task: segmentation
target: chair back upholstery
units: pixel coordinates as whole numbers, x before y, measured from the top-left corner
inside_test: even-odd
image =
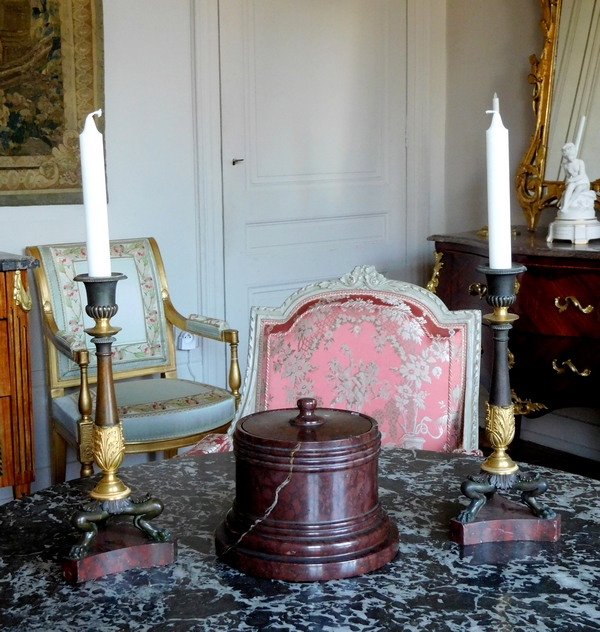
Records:
[[[371,266],[362,266],[338,280],[315,284],[299,290],[279,308],[253,308],[251,316],[250,354],[243,397],[238,417],[258,411],[294,407],[299,397],[314,397],[321,407],[339,408],[365,413],[378,420],[383,444],[440,451],[475,450],[478,444],[478,397],[480,354],[480,311],[449,311],[435,295],[415,285],[386,279]]]
[[[158,246],[152,238],[110,241],[112,270],[126,275],[127,279],[120,281],[117,286],[118,313],[111,319],[111,325],[121,328],[114,343],[112,361],[114,378],[118,379],[160,373],[176,372],[173,328],[166,321],[163,301],[168,295],[165,274]],[[84,284],[73,279],[78,275],[87,272],[86,246],[83,242],[34,247],[29,249],[40,262],[40,268],[36,270],[36,281],[43,307],[44,325],[50,328],[64,353],[59,353],[46,336],[50,387],[54,389],[79,385],[80,370],[73,358],[73,352],[85,348],[90,350],[89,378],[94,381],[96,373],[95,347],[85,329],[93,326],[94,322],[85,312],[87,298]]]

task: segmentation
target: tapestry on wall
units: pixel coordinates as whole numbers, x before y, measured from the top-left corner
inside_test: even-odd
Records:
[[[82,192],[78,137],[87,114],[103,106],[104,95],[103,84],[102,11],[101,0],[0,0],[0,205],[33,205],[82,203]],[[99,127],[104,120],[102,116],[98,121]]]

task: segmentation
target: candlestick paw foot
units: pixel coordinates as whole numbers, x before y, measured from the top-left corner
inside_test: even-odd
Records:
[[[556,513],[551,509],[546,507],[540,503],[536,497],[544,493],[547,489],[547,483],[536,473],[529,473],[518,477],[515,489],[522,492],[521,499],[531,510],[536,517],[547,519],[552,519],[556,517]]]
[[[149,540],[159,542],[171,542],[171,533],[166,529],[160,530],[153,526],[149,521],[159,516],[164,508],[162,501],[157,498],[147,496],[140,501],[135,502],[128,498],[112,501],[93,501],[82,507],[72,515],[71,522],[82,534],[76,545],[72,546],[67,556],[69,559],[80,560],[87,556],[98,534],[98,528],[97,523],[105,522],[109,517],[119,515],[132,515],[134,526],[145,534]]]
[[[547,490],[547,483],[536,473],[525,473],[521,474],[500,477],[496,475],[486,474],[470,475],[461,485],[461,491],[471,502],[466,508],[460,511],[456,518],[458,522],[465,524],[474,521],[485,504],[499,490],[521,491],[521,501],[528,506],[535,517],[546,519],[552,519],[556,517],[556,512],[542,505],[536,498]]]
[[[162,513],[164,506],[162,502],[157,498],[146,497],[145,499],[139,502],[132,502],[130,509],[126,513],[135,516],[133,520],[135,527],[144,533],[151,540],[161,542],[168,542],[172,539],[169,530],[160,530],[154,527],[149,521]]]
[[[98,533],[98,528],[96,523],[106,521],[111,514],[100,506],[102,504],[94,502],[87,507],[82,508],[73,514],[71,521],[74,527],[83,532],[77,544],[71,547],[67,557],[76,560],[81,560],[87,555]]]
[[[488,475],[475,475],[469,477],[461,484],[461,490],[464,495],[471,500],[470,504],[457,515],[457,521],[464,523],[473,522],[486,502],[488,498],[496,492],[496,486],[490,482]]]

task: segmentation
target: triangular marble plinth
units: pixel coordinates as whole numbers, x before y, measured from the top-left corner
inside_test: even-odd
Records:
[[[525,541],[539,541],[554,542],[559,539],[561,521],[559,515],[552,519],[546,519],[538,518],[532,514],[530,509],[524,505],[505,498],[498,494],[494,495],[483,507],[474,521],[469,523],[462,523],[453,519],[450,526],[450,536],[453,541],[462,545],[471,545],[492,542]]]

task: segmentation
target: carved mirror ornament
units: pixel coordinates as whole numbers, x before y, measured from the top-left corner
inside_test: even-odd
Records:
[[[534,232],[542,211],[548,208],[555,210],[564,190],[564,179],[559,166],[561,148],[565,142],[574,140],[575,130],[582,117],[598,110],[592,106],[595,92],[595,70],[598,58],[597,53],[600,39],[597,35],[598,18],[594,0],[539,0],[541,9],[540,25],[543,36],[543,48],[539,59],[534,55],[530,56],[531,72],[528,78],[533,87],[533,107],[536,123],[529,147],[517,170],[516,179],[517,198],[524,211],[528,229]],[[600,178],[590,182],[593,190],[600,193]],[[575,62],[577,47],[585,51],[581,61]],[[585,35],[576,28],[578,23],[586,29]],[[570,90],[568,83],[578,86],[576,90]],[[590,125],[590,116],[587,117],[586,127]],[[600,168],[599,163],[591,170]],[[559,24],[561,33],[559,44]]]

